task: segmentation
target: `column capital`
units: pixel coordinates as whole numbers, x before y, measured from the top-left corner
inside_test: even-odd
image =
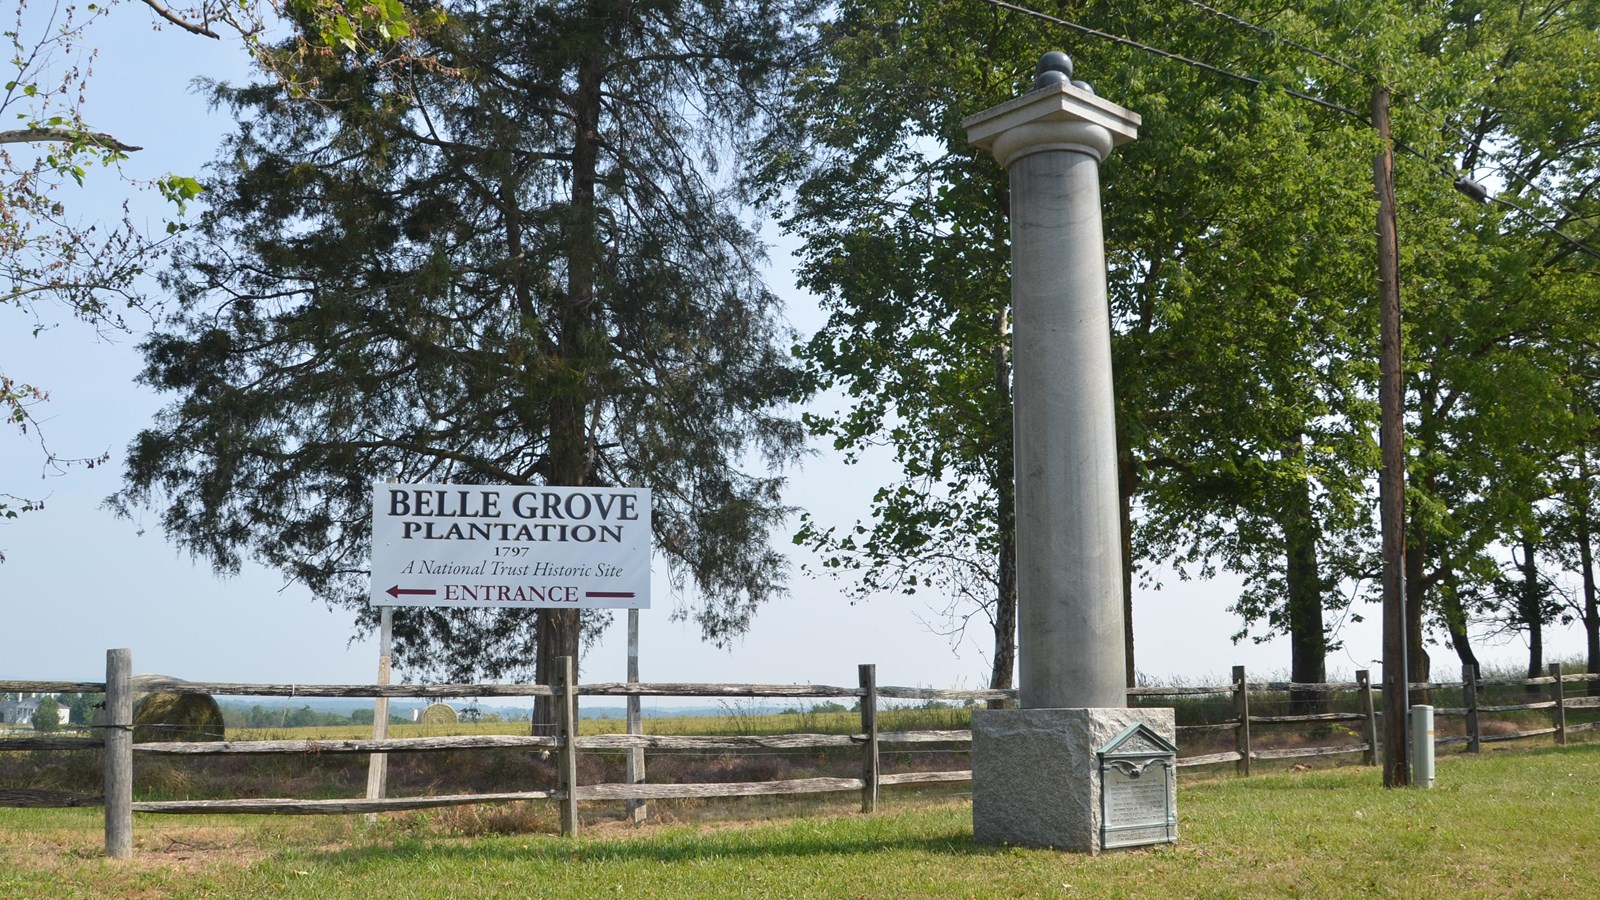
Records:
[[[1085,153],[1102,162],[1113,148],[1135,140],[1142,120],[1139,115],[1068,82],[1062,81],[1049,84],[965,119],[963,123],[969,143],[991,152],[1003,167],[1009,168],[1015,160],[1032,153],[1054,150]]]

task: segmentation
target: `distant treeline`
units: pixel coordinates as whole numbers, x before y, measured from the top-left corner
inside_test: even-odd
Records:
[[[359,724],[370,725],[374,722],[372,708],[354,709],[348,712],[314,709],[309,705],[303,704],[298,707],[280,706],[264,706],[258,703],[253,705],[235,704],[221,704],[224,722],[227,728],[255,728],[329,726]],[[391,714],[390,719],[391,723],[404,723],[412,721],[408,714]]]
[[[370,705],[344,708],[306,702],[298,706],[233,703],[220,704],[225,726],[229,728],[255,728],[366,725],[373,724],[373,711]],[[472,704],[460,705],[450,704],[462,722],[526,721],[529,717],[529,710],[485,709]],[[412,710],[422,708],[409,706],[396,707],[391,704],[390,723],[403,724],[413,722]]]

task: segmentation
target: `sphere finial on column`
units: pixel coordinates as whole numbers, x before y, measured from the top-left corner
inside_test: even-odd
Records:
[[[1055,84],[1071,82],[1074,69],[1072,61],[1068,55],[1061,51],[1049,51],[1042,56],[1036,66],[1035,89],[1041,89]]]

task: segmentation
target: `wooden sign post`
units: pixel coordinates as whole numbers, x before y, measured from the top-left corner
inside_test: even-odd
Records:
[[[629,684],[637,684],[639,680],[639,608],[629,608],[628,613],[627,680]],[[628,750],[625,766],[625,779],[628,784],[642,784],[645,780],[645,764],[643,747],[633,747]],[[642,735],[641,702],[639,695],[628,695],[626,718],[628,735]],[[633,797],[624,803],[628,819],[636,824],[642,824],[648,816],[647,801]]]
[[[383,605],[380,609],[380,651],[377,684],[387,686],[391,680],[391,664],[393,607]],[[370,800],[385,798],[386,792],[387,754],[375,753],[370,756],[366,798]],[[389,720],[389,697],[377,697],[374,701],[373,726],[373,739],[378,740],[386,739]],[[370,825],[376,821],[376,814],[368,814],[367,820]]]

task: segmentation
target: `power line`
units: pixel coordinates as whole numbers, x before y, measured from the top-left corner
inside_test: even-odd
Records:
[[[1556,226],[1546,222],[1530,210],[1515,203],[1498,196],[1489,196],[1487,202],[1493,202],[1506,207],[1521,214],[1536,225],[1567,242],[1576,251],[1600,260],[1600,251],[1591,246],[1584,241],[1573,237],[1562,231]]]
[[[1457,190],[1480,203],[1496,203],[1519,213],[1534,224],[1567,242],[1577,251],[1600,259],[1600,252],[1582,240],[1572,237],[1544,220],[1532,211],[1516,203],[1491,194],[1476,182],[1441,165],[1437,158],[1430,158],[1402,141],[1395,140],[1394,144],[1397,149],[1431,166],[1436,173],[1452,179]]]
[[[1508,176],[1539,192],[1540,196],[1570,217],[1577,219],[1584,218],[1557,198],[1549,196],[1542,186],[1522,174],[1502,160],[1502,154],[1482,144],[1479,139],[1452,125],[1440,114],[1442,128],[1460,139],[1469,146],[1478,146],[1481,153],[1495,161],[1495,169]],[[1416,98],[1411,98],[1420,107],[1438,113]]]
[[[1355,110],[1279,85],[1270,85],[1261,79],[1236,73],[1211,64],[1092,28],[1055,16],[1002,0],[980,0],[986,4],[1059,25],[1073,31],[1197,68],[1258,87],[1275,87],[1288,95],[1344,114],[1371,127],[1371,119]],[[1536,225],[1567,242],[1577,251],[1600,259],[1600,252],[1586,243],[1563,232],[1520,205],[1499,197],[1491,197],[1474,181],[1446,168],[1400,141],[1395,141],[1396,147],[1435,168],[1436,172],[1452,180],[1459,191],[1480,202],[1495,202],[1521,214]],[[1268,36],[1287,45],[1328,61],[1369,80],[1376,81],[1361,71],[1317,50],[1282,37],[1274,32],[1213,8],[1197,0],[1183,0],[1188,4],[1224,19],[1237,26]],[[1503,170],[1543,193],[1537,184],[1502,166]],[[1579,218],[1575,213],[1557,201],[1553,201],[1571,216]],[[1457,136],[1472,143],[1463,133],[1456,132]]]
[[[1450,124],[1445,115],[1423,103],[1420,97],[1413,95],[1409,98],[1419,107],[1434,113],[1440,117],[1441,126],[1469,146],[1477,146],[1483,154],[1496,161],[1498,171],[1539,192],[1540,196],[1575,220],[1584,218],[1557,198],[1549,196],[1542,186],[1500,160],[1500,154],[1482,144],[1481,140]],[[1204,11],[1230,23],[1321,59],[1374,83],[1378,80],[1361,70],[1319,50],[1286,38],[1275,32],[1210,6],[1200,0],[1182,0],[1188,5]],[[1498,197],[1490,197],[1471,179],[1461,175],[1459,171],[1440,171],[1454,180],[1459,190],[1480,202],[1494,201],[1520,212],[1542,226],[1572,243],[1584,252],[1594,255],[1596,251],[1579,241],[1564,234],[1536,217],[1527,209]],[[1426,162],[1431,162],[1410,148],[1404,148],[1406,152]]]
[[[1232,72],[1211,64],[1092,28],[1055,16],[1002,0],[979,0],[989,5],[1052,23],[1088,36],[1094,37],[1170,60],[1259,87],[1275,88],[1290,96],[1339,112],[1363,122],[1370,122],[1364,115],[1347,107],[1279,85],[1271,85],[1261,79]]]
[[[1328,62],[1349,72],[1371,80],[1364,72],[1326,53],[1284,37],[1270,29],[1257,25],[1196,0],[1182,0],[1187,4],[1241,27],[1254,32]]]

